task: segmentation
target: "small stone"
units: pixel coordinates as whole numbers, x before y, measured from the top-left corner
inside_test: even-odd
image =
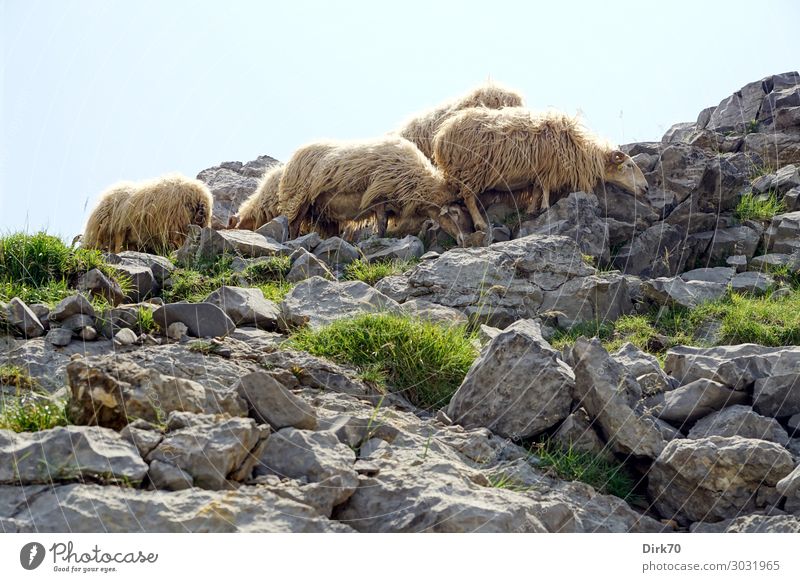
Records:
[[[746,270],[748,265],[747,261],[747,257],[744,255],[734,255],[726,258],[726,264],[730,267],[734,269],[738,274]]]
[[[359,250],[349,243],[338,237],[332,237],[321,241],[314,250],[313,254],[322,261],[331,267],[343,266],[352,262],[360,258],[361,254]]]
[[[138,337],[134,331],[128,328],[123,328],[118,331],[114,336],[114,341],[116,345],[123,346],[129,346],[134,344],[138,341]]]
[[[303,248],[301,247],[291,255],[292,266],[286,277],[286,281],[296,283],[315,276],[319,276],[329,280],[335,280],[335,277],[326,264]]]
[[[86,314],[79,314],[81,313],[69,316],[62,321],[60,327],[71,330],[75,333],[78,333],[83,328],[94,325],[95,319],[94,317]]]
[[[16,297],[13,297],[6,308],[8,316],[8,322],[12,324],[26,339],[38,337],[44,334],[44,327],[37,316],[23,301]]]
[[[93,326],[87,326],[83,328],[78,332],[78,337],[84,341],[92,341],[96,340],[98,336],[98,332],[96,330]]]
[[[179,341],[186,336],[188,331],[188,327],[184,323],[180,322],[174,322],[168,326],[166,332],[166,336],[170,339],[175,341]]]
[[[53,346],[60,347],[66,346],[71,342],[73,334],[72,330],[63,328],[52,328],[47,334],[45,340]]]
[[[227,286],[223,286],[206,297],[205,302],[218,306],[236,325],[252,326],[271,331],[277,329],[280,310],[274,302],[266,299],[261,289]]]
[[[156,489],[169,490],[174,491],[191,488],[193,485],[193,480],[192,476],[177,466],[155,459],[150,464],[149,476],[152,483]]]
[[[268,423],[275,431],[289,426],[301,429],[314,430],[317,426],[317,418],[313,408],[306,401],[292,393],[276,381],[270,374],[260,371],[256,371],[245,376],[237,383],[236,390],[248,403],[252,417],[260,423]]]
[[[105,299],[113,305],[121,304],[124,300],[124,296],[120,284],[105,275],[100,270],[95,268],[80,276],[77,283],[76,288],[81,291],[87,292],[93,296],[101,297]]]
[[[65,320],[69,317],[76,314],[84,314],[93,317],[95,316],[95,312],[92,306],[86,298],[86,297],[80,294],[75,294],[64,299],[50,312],[49,317],[52,322],[61,322]]]
[[[701,379],[666,393],[664,405],[657,417],[679,426],[688,422],[692,422],[711,413],[732,405],[746,403],[749,397],[746,393],[732,390],[721,383],[705,379]]]
[[[172,323],[180,322],[186,325],[190,334],[195,337],[224,337],[234,331],[236,327],[232,320],[217,306],[209,303],[171,303],[159,307],[153,314],[154,321],[161,329],[166,330]]]
[[[256,230],[255,232],[269,239],[275,240],[279,243],[284,243],[288,240],[289,232],[288,217],[281,215],[268,222]]]

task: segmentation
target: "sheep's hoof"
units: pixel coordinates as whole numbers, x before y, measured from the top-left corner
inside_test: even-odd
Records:
[[[487,235],[485,231],[477,230],[479,231],[474,232],[469,235],[464,236],[463,241],[463,247],[468,248],[475,247],[479,247],[486,246],[487,239]]]

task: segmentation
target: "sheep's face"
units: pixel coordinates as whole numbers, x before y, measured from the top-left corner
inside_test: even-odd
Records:
[[[474,231],[474,226],[469,213],[461,205],[453,204],[442,208],[439,214],[438,220],[444,231],[451,235],[457,242],[462,237]]]
[[[616,185],[633,194],[638,197],[644,195],[648,189],[648,184],[642,172],[629,156],[619,150],[615,150],[610,153],[606,163],[604,179],[605,181]]]
[[[211,216],[206,205],[201,203],[194,206],[193,211],[193,218],[191,224],[193,224],[202,227],[206,227],[210,225],[210,220]]]

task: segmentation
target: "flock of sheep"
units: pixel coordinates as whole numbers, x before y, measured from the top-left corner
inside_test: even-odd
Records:
[[[395,235],[417,234],[426,220],[433,219],[458,242],[474,232],[489,228],[480,207],[500,196],[515,196],[515,201],[524,200],[528,214],[548,207],[553,196],[566,191],[591,191],[604,182],[615,184],[639,197],[648,189],[643,174],[629,156],[588,132],[576,118],[559,112],[536,113],[525,108],[519,93],[494,84],[485,84],[458,99],[411,118],[397,131],[370,140],[313,142],[298,149],[284,165],[274,166],[266,170],[255,193],[243,202],[228,226],[253,231],[281,214],[288,216],[291,237],[296,237],[305,228],[329,237],[371,224],[382,237],[390,226]],[[191,225],[210,226],[213,199],[204,183],[175,174],[141,183],[120,183],[108,188],[91,214],[82,239],[83,246],[116,252],[126,249],[158,251],[180,247]]]

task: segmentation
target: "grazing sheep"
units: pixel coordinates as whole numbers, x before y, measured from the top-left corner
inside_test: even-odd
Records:
[[[136,188],[136,184],[132,182],[121,182],[111,186],[101,195],[98,203],[90,215],[83,233],[80,237],[81,245],[86,248],[110,251],[115,249],[118,243],[117,229],[115,227],[120,215],[119,210],[125,204]]]
[[[449,206],[454,197],[447,189],[443,176],[419,150],[414,144],[398,136],[387,136],[376,139],[350,142],[323,142],[310,144],[299,149],[287,163],[279,188],[279,210],[289,218],[290,236],[297,236],[302,225],[311,223],[325,234],[340,233],[354,225],[376,219],[379,237],[384,235],[391,216],[397,230],[407,231],[416,227],[415,235],[426,218],[439,220],[446,232],[457,238],[463,225],[458,223],[457,212],[449,212]]]
[[[434,139],[434,162],[444,173],[452,190],[461,194],[477,230],[486,230],[487,226],[477,206],[476,197],[489,189],[513,191],[533,185],[541,190],[542,209],[549,208],[550,194],[563,189],[591,192],[601,181],[615,184],[640,197],[647,189],[647,183],[641,171],[627,155],[588,132],[576,118],[559,112],[536,114],[526,109],[513,107],[497,110],[482,108],[466,109],[456,114],[442,124]]]
[[[254,193],[241,204],[236,215],[232,217],[230,226],[241,229],[254,230],[265,224],[279,215],[278,206],[278,191],[280,180],[284,170],[284,165],[276,165],[267,169]]]
[[[442,123],[451,116],[459,111],[467,108],[480,107],[495,109],[506,107],[517,107],[523,105],[523,99],[521,95],[512,90],[493,83],[487,83],[477,87],[462,97],[446,102],[432,109],[416,115],[405,122],[401,128],[397,130],[397,134],[411,141],[430,159],[433,155],[433,140],[436,133]]]

